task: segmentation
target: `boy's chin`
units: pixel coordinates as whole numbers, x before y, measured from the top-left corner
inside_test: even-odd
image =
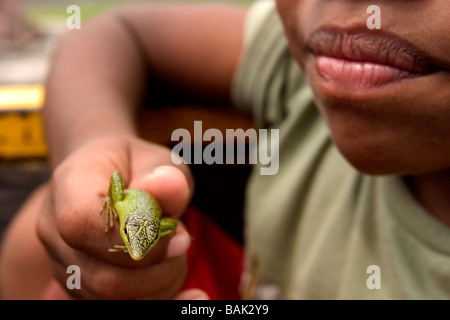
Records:
[[[419,175],[439,171],[450,167],[450,140],[442,138],[450,136],[450,129],[439,117],[441,113],[425,108],[421,108],[417,105],[409,107],[400,101],[385,99],[377,99],[366,101],[355,101],[332,99],[316,94],[317,107],[325,120],[335,144],[347,161],[360,172],[372,175]]]
[[[347,148],[338,146],[338,148],[342,154],[352,167],[353,167],[358,171],[364,174],[376,176],[389,175],[410,175],[415,174],[416,170],[409,165],[400,161],[392,161],[388,159],[392,156],[380,156],[380,154],[368,152],[364,150],[353,149],[349,151]]]
[[[434,158],[427,152],[410,152],[405,141],[402,147],[394,142],[390,143],[388,142],[368,143],[365,138],[349,141],[344,138],[338,137],[333,137],[335,144],[343,156],[349,163],[353,167],[361,173],[376,176],[388,175],[411,176],[419,175],[444,170],[450,166],[444,159]]]

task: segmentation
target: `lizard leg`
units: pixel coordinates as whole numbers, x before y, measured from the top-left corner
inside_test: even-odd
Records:
[[[117,212],[115,211],[110,202],[111,200],[109,196],[105,196],[100,212],[101,215],[103,211],[106,211],[105,218],[105,233],[107,233],[114,225],[114,218],[118,218]]]
[[[161,238],[166,236],[168,235],[176,229],[177,225],[177,221],[171,218],[162,218],[160,222],[160,236]]]
[[[114,245],[113,248],[108,249],[109,252],[123,252],[127,253],[128,252],[126,246],[124,245]]]

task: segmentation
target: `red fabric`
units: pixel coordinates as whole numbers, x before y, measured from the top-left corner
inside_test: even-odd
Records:
[[[243,261],[243,250],[242,246],[230,236],[215,222],[194,207],[190,207],[186,213],[183,220],[186,226],[188,231],[194,238],[188,252],[188,274],[183,289],[197,288],[201,289],[208,293],[211,299],[216,300],[235,300],[240,299],[239,286]]]

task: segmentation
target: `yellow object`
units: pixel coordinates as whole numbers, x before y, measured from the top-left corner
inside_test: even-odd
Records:
[[[5,159],[35,157],[43,157],[47,156],[47,148],[44,135],[41,114],[41,110],[44,99],[44,88],[40,85],[32,85],[22,86],[0,86],[0,157]]]
[[[0,86],[0,111],[18,111],[37,110],[41,108],[44,100],[44,87],[41,85],[30,85],[28,86],[18,85],[16,86]]]

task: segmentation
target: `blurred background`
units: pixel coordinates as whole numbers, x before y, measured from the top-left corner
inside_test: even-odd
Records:
[[[155,0],[112,0],[69,1],[61,0],[0,0],[0,242],[8,222],[32,190],[49,178],[50,172],[47,161],[47,148],[42,126],[41,111],[45,93],[44,83],[51,60],[51,54],[59,35],[67,30],[66,22],[72,13],[66,13],[68,6],[75,4],[81,8],[81,28],[83,22],[103,12],[119,6],[140,3],[159,2]],[[194,198],[205,211],[217,211],[217,202],[222,200],[216,196],[223,189],[233,189],[235,200],[234,207],[221,207],[226,212],[234,211],[234,215],[217,213],[218,221],[234,235],[236,239],[242,240],[240,224],[243,195],[243,188],[249,172],[249,166],[240,166],[238,172],[234,167],[231,177],[227,166],[222,166],[217,172],[217,168],[199,166],[193,169],[197,180],[206,181],[207,185],[200,183]],[[243,119],[228,118],[236,127],[245,128],[249,124]],[[218,2],[234,3],[245,6],[251,3],[251,0],[223,0]],[[198,115],[198,110],[193,108],[188,119],[193,121]],[[215,179],[211,180],[211,170],[216,170],[214,173]],[[195,2],[189,1],[178,0],[178,2]],[[203,203],[202,199],[210,199]]]

